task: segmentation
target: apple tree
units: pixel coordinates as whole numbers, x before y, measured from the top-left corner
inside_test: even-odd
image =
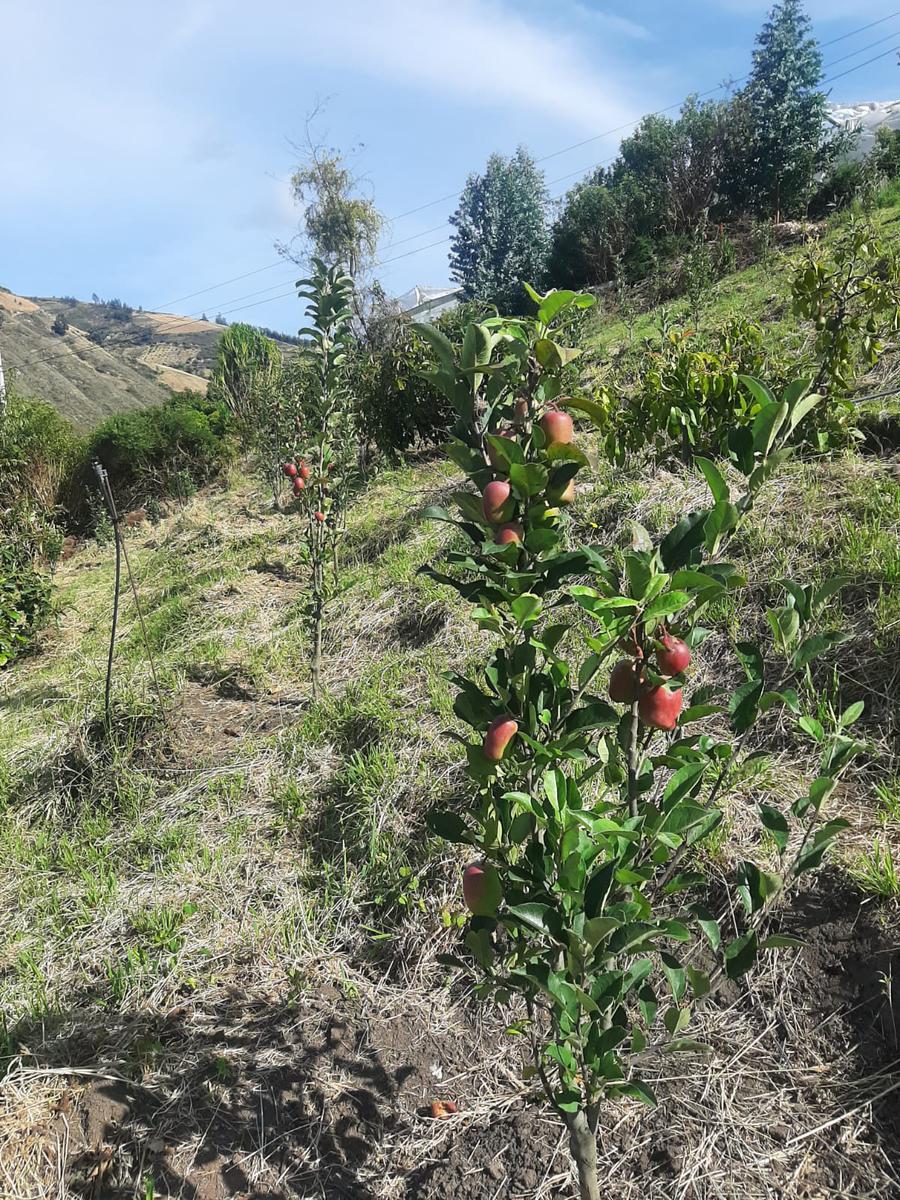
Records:
[[[322,637],[326,607],[339,591],[337,560],[339,544],[344,532],[347,506],[360,481],[357,465],[355,416],[346,373],[346,355],[351,336],[353,281],[339,266],[331,267],[315,258],[311,277],[298,281],[298,294],[307,300],[308,327],[300,330],[301,337],[307,338],[289,372],[287,386],[295,416],[295,453],[283,468],[291,483],[298,509],[305,521],[304,544],[310,568],[310,599],[308,607],[312,645],[312,687],[314,696],[319,694],[322,656]]]
[[[460,804],[428,816],[433,833],[471,849],[462,890],[471,914],[460,953],[447,962],[475,976],[478,997],[517,1006],[512,1030],[526,1037],[545,1098],[566,1124],[583,1200],[599,1199],[597,1145],[604,1102],[622,1096],[655,1103],[640,1066],[650,1053],[703,1050],[689,1035],[695,1010],[714,999],[719,979],[743,976],[763,951],[797,943],[765,927],[796,880],[819,864],[845,823],[827,812],[835,781],[860,748],[848,730],[862,708],[824,712],[812,687],[810,665],[842,637],[820,626],[822,607],[839,580],[816,592],[787,582],[784,604],[769,615],[773,644],[733,644],[736,686],[695,687],[689,673],[709,631],[700,622],[718,600],[739,597],[744,581],[724,553],[765,483],[789,452],[786,442],[819,400],[801,380],[777,397],[754,378],[744,382],[760,403],[753,424],[734,428],[726,450],[733,472],[705,458],[697,461],[710,490],[709,504],[684,514],[658,541],[636,526],[630,546],[619,548],[574,544],[570,512],[591,457],[576,441],[572,414],[600,421],[604,413],[572,385],[574,351],[554,340],[552,323],[569,308],[590,306],[593,298],[565,290],[540,296],[528,289],[538,309],[533,319],[489,319],[468,328],[459,348],[430,326],[420,328],[436,355],[430,379],[442,389],[458,415],[449,454],[468,479],[449,509],[431,508],[426,514],[455,528],[444,570],[422,568],[461,595],[496,647],[474,676],[451,672],[456,714],[471,732],[462,737],[470,786]],[[819,774],[789,808],[760,803],[760,859],[739,862],[733,882],[736,933],[708,886],[702,849],[723,822],[725,800],[754,764],[750,736],[756,720],[775,709],[787,711],[798,735],[818,743]],[[725,478],[743,480],[736,492]]]

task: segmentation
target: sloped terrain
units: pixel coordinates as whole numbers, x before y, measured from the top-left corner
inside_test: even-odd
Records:
[[[501,1032],[510,1015],[484,1012],[448,980],[435,955],[457,943],[459,860],[425,832],[424,812],[462,786],[460,748],[443,735],[456,724],[443,671],[478,654],[480,641],[451,595],[415,571],[439,552],[445,535],[417,515],[453,485],[452,468],[433,464],[379,475],[352,513],[342,574],[346,589],[327,622],[325,697],[310,699],[304,607],[305,579],[292,512],[273,514],[250,483],[200,496],[161,523],[128,535],[162,697],[156,695],[133,604],[125,600],[114,683],[115,733],[105,736],[100,717],[112,579],[112,550],[89,542],[59,569],[60,616],[35,654],[0,676],[6,800],[0,818],[0,998],[7,1022],[9,1070],[0,1089],[0,1173],[9,1197],[129,1195],[220,1197],[553,1197],[573,1196],[561,1127],[531,1100],[517,1043]],[[713,1057],[661,1059],[647,1068],[662,1104],[611,1106],[603,1119],[605,1167],[623,1197],[802,1197],[897,1194],[898,1129],[896,892],[878,896],[865,878],[875,840],[900,863],[900,813],[896,777],[900,494],[884,461],[849,459],[783,466],[739,543],[739,564],[768,579],[788,560],[801,579],[838,571],[851,577],[841,613],[849,631],[847,699],[866,694],[868,753],[841,788],[840,807],[852,822],[834,866],[784,921],[808,946],[770,958],[744,987],[727,986],[695,1031],[716,1048]],[[656,529],[701,486],[691,473],[603,472],[575,512],[575,529],[620,545],[632,518]],[[813,765],[787,750],[776,728],[766,733],[767,769],[746,787],[792,798]],[[721,868],[757,833],[745,811],[754,790],[734,800]],[[700,674],[717,670],[716,638],[705,646]],[[434,1120],[430,1104],[453,1099],[459,1114]]]
[[[105,303],[87,303],[65,298],[26,298],[0,288],[3,362],[8,376],[21,392],[49,401],[80,430],[86,431],[111,414],[162,402],[173,391],[205,391],[223,326],[213,322],[163,313],[153,313]],[[59,317],[68,324],[64,333],[55,333],[52,326]],[[282,349],[290,354],[291,346],[283,343]]]

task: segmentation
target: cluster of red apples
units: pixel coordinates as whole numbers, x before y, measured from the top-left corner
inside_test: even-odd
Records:
[[[653,642],[653,659],[648,662],[634,635],[620,644],[630,652],[631,657],[620,660],[610,674],[609,695],[614,702],[632,705],[636,700],[638,715],[643,724],[651,728],[667,732],[674,730],[683,705],[683,691],[677,680],[692,662],[691,650],[685,641],[664,629]]]
[[[525,539],[522,524],[514,519],[516,505],[510,483],[504,479],[496,479],[486,484],[482,494],[482,510],[486,524],[494,527],[494,542],[500,545],[520,543]],[[567,413],[554,409],[545,413],[538,423],[544,436],[546,448],[571,443],[574,429],[572,418]],[[575,497],[575,484],[573,478],[561,488],[549,487],[545,497],[551,506],[570,505]],[[525,401],[518,401],[516,407],[516,420],[523,423],[527,416],[527,405]],[[493,449],[489,449],[488,456],[495,471],[503,469],[500,459]],[[516,433],[512,429],[499,430],[498,437],[514,438]]]
[[[299,498],[307,486],[311,473],[310,467],[302,459],[297,462],[290,460],[283,465],[283,473],[291,482],[294,496]],[[317,510],[314,514],[314,519],[320,522],[325,521],[325,514]],[[326,485],[322,491],[328,490]]]

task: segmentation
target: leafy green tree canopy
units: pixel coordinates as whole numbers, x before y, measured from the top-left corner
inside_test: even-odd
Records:
[[[750,78],[741,96],[746,124],[744,171],[738,174],[737,199],[760,215],[776,217],[801,211],[817,171],[828,164],[829,148],[824,139],[826,96],[821,87],[823,75],[821,51],[811,32],[811,22],[801,0],[780,0],[773,7],[757,38]]]
[[[547,214],[549,199],[544,176],[524,147],[520,146],[511,158],[494,153],[488,160],[484,174],[469,175],[458,206],[450,221],[456,231],[451,240],[450,264],[452,277],[461,284],[466,298],[494,304],[511,312],[523,312],[528,302],[522,281],[543,279],[549,250],[549,234]]]

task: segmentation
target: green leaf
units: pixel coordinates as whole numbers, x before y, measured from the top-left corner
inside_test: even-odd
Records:
[[[761,824],[770,833],[780,852],[784,853],[789,839],[789,824],[786,817],[777,809],[767,804],[759,804]]]
[[[704,538],[706,547],[710,554],[715,553],[723,536],[738,524],[740,515],[735,506],[726,501],[718,501],[709,512],[704,525]]]
[[[585,921],[583,935],[585,942],[592,948],[596,947],[603,940],[614,930],[622,924],[618,918],[610,917],[596,917]]]
[[[526,499],[545,490],[549,477],[546,468],[538,464],[531,463],[529,464],[513,464],[509,471],[509,480],[514,490],[520,498]]]
[[[555,463],[568,462],[577,464],[586,468],[591,465],[588,456],[578,447],[572,443],[556,443],[547,452],[548,461]]]
[[[508,906],[504,912],[504,916],[508,915],[520,923],[534,930],[543,933],[552,934],[548,920],[553,910],[549,906],[537,903],[527,903],[522,905]]]
[[[804,641],[795,653],[792,662],[797,669],[805,666],[830,649],[845,642],[850,638],[846,632],[835,631],[814,635]]]
[[[769,406],[777,403],[775,395],[765,384],[751,376],[742,374],[739,377],[740,382],[750,391],[760,408],[764,409]]]
[[[606,410],[599,404],[592,400],[582,397],[573,396],[558,399],[557,404],[564,409],[573,409],[586,415],[592,419],[596,425],[604,425],[608,417]]]
[[[557,530],[549,528],[536,528],[528,531],[525,538],[526,548],[533,554],[545,553],[556,549],[560,542],[561,536]]]
[[[788,414],[788,405],[783,402],[775,402],[762,409],[755,419],[752,428],[754,451],[763,458],[767,457],[778,434]]]
[[[681,1032],[690,1023],[691,1015],[691,1011],[690,1007],[680,1008],[672,1006],[666,1011],[663,1018],[664,1025],[668,1033],[673,1036]]]
[[[538,619],[542,608],[542,601],[539,596],[529,593],[524,593],[513,600],[510,605],[510,609],[517,624],[522,628]]]
[[[537,315],[538,322],[548,326],[558,313],[571,305],[576,297],[577,293],[570,290],[561,289],[552,291],[545,296],[540,304]]]
[[[705,477],[709,487],[715,504],[730,501],[730,493],[727,483],[718,468],[711,460],[698,456],[694,461]]]
[[[709,514],[708,508],[690,513],[679,521],[665,537],[659,545],[660,562],[667,571],[673,571],[696,560],[704,539],[704,526]]]
[[[710,993],[710,981],[707,973],[688,965],[686,969],[693,996],[696,1000]]]
[[[721,935],[718,923],[712,914],[703,906],[699,904],[692,904],[689,909],[695,917],[698,925],[710,944],[713,950],[717,950],[721,942]]]
[[[656,1107],[657,1101],[655,1094],[648,1084],[641,1080],[633,1079],[626,1083],[612,1085],[608,1090],[610,1095],[637,1099],[649,1107]]]
[[[822,724],[815,718],[808,715],[803,715],[798,721],[798,727],[805,733],[819,743],[824,740],[825,734]]]
[[[656,597],[643,611],[641,618],[649,624],[680,611],[692,602],[693,598],[689,593],[681,591],[672,591]]]
[[[448,841],[456,843],[465,843],[469,841],[468,828],[465,821],[457,814],[447,811],[433,810],[426,815],[426,823],[431,832]]]
[[[511,464],[521,464],[525,462],[525,454],[520,444],[512,438],[499,436],[492,434],[487,434],[484,439],[495,455],[507,471]]]
[[[692,762],[678,769],[671,777],[664,791],[662,804],[664,810],[669,808],[696,791],[708,766],[707,762]]]
[[[411,330],[428,343],[437,356],[442,365],[449,371],[453,371],[455,364],[453,346],[447,337],[434,324],[415,323],[410,326]]]
[[[749,680],[738,688],[733,695],[729,704],[729,713],[732,728],[735,733],[742,733],[753,725],[758,713],[758,703],[762,694],[764,685],[763,680]]]
[[[677,959],[668,952],[660,952],[660,959],[661,966],[671,989],[676,1004],[680,1004],[684,996],[686,988],[686,972]]]
[[[758,948],[757,936],[755,931],[751,931],[730,942],[725,951],[725,966],[727,975],[731,979],[737,979],[751,969],[755,961]]]
[[[759,945],[759,950],[770,949],[790,948],[795,949],[803,948],[806,943],[801,939],[794,937],[783,935],[772,935],[765,938]]]
[[[713,1053],[713,1049],[710,1045],[688,1038],[676,1038],[662,1047],[664,1053],[675,1053],[690,1052],[708,1055]]]
[[[818,394],[811,394],[794,404],[791,409],[789,423],[789,435],[793,433],[801,422],[824,398]]]
[[[602,909],[614,880],[617,863],[614,859],[600,867],[589,880],[585,889],[584,898],[584,910],[586,918],[592,918],[598,915]]]

